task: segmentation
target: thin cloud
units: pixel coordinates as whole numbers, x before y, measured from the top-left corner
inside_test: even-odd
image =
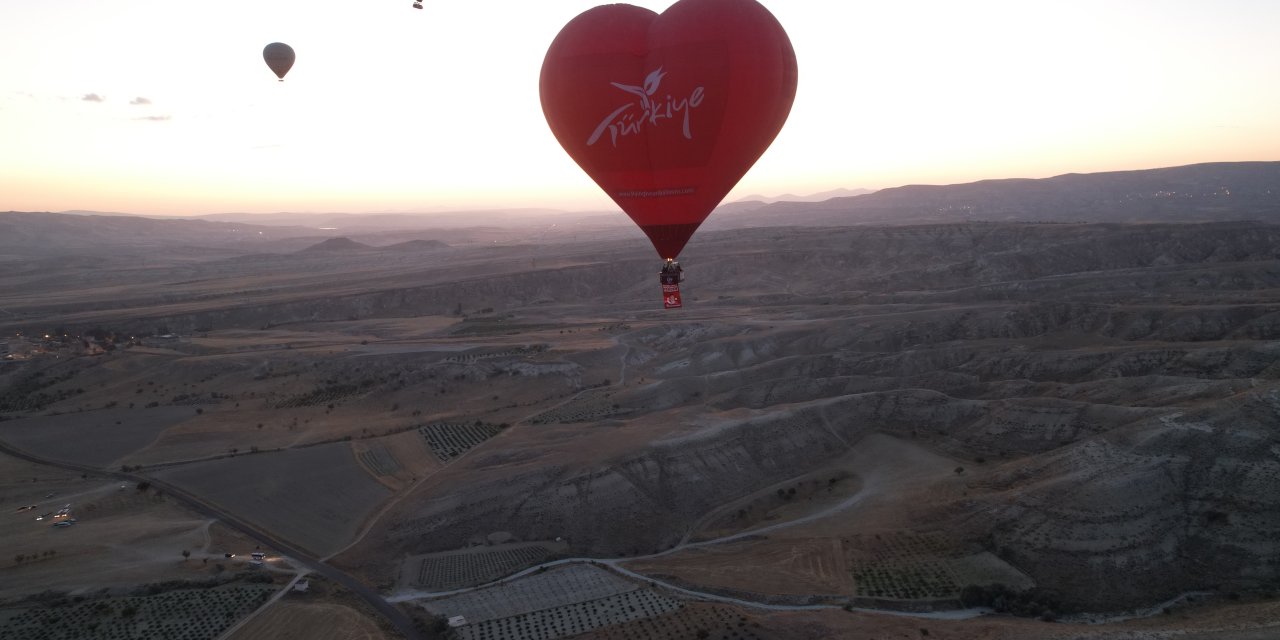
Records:
[[[142,117],[134,118],[134,120],[143,121],[162,122],[172,120],[172,117],[168,115],[164,115],[162,116],[146,116]]]
[[[153,103],[148,98],[139,96],[130,101],[129,105],[149,105]]]
[[[82,95],[81,101],[96,102],[100,103],[105,101],[105,97],[95,93],[90,93]]]

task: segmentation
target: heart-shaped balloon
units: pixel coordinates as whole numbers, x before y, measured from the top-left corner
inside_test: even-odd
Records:
[[[552,42],[541,69],[540,90],[543,112],[556,138],[580,167],[643,229],[662,258],[675,259],[698,227],[776,138],[790,111],[797,85],[797,66],[791,43],[777,19],[755,0],[680,0],[661,14],[627,4],[602,5],[586,11],[569,22]]]

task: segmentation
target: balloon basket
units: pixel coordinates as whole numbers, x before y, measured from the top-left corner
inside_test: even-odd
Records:
[[[682,308],[682,301],[679,286],[679,276],[675,274],[662,273],[660,277],[662,292],[664,309]]]

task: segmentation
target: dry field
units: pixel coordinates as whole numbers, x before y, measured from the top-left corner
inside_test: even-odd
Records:
[[[477,586],[501,578],[538,563],[555,553],[563,553],[567,545],[554,541],[527,542],[475,547],[458,551],[412,556],[406,559],[401,570],[399,585],[433,591],[446,591],[463,587]]]
[[[775,487],[769,487],[722,507],[705,520],[706,524],[697,528],[691,537],[693,541],[711,540],[747,531],[759,527],[793,520],[837,506],[862,490],[861,480],[849,470],[837,468],[819,470],[785,482]]]
[[[26,608],[0,609],[0,636],[28,640],[71,640],[85,638],[127,638],[141,640],[213,640],[237,620],[259,607],[276,590],[273,585],[233,583],[209,588],[173,589],[154,594],[91,599],[82,601],[60,602]]]
[[[374,511],[391,492],[371,477],[357,462],[348,443],[334,443],[277,452],[264,452],[184,465],[160,470],[157,477],[219,505],[319,555],[330,553],[351,540],[365,516]]]
[[[252,547],[239,536],[215,527],[211,530],[219,542],[211,546],[209,521],[193,516],[153,491],[139,491],[131,484],[122,489],[120,483],[93,477],[83,478],[0,455],[1,502],[0,533],[0,601],[48,590],[85,593],[104,588],[126,588],[132,585],[169,580],[204,579],[218,574],[217,562],[204,563],[206,553],[221,559],[222,549],[247,549]],[[68,503],[76,524],[64,528],[52,527],[55,512]],[[32,503],[39,506],[33,510],[16,511]],[[190,560],[180,555],[183,550],[192,551]],[[48,513],[43,521],[34,518]]]
[[[626,568],[692,588],[707,587],[717,591],[728,590],[751,594],[758,598],[772,595],[795,596],[852,596],[854,582],[839,541],[827,539],[794,539],[783,542],[764,540],[748,540],[712,546],[699,547],[665,557],[627,562]]]
[[[635,620],[664,616],[681,608],[681,602],[591,566],[574,565],[548,570],[517,581],[493,586],[462,594],[418,603],[424,609],[444,617],[463,616],[468,623],[456,629],[458,636],[467,640],[552,640]]]
[[[226,640],[386,640],[390,637],[375,623],[366,616],[355,610],[339,604],[317,603],[287,599],[272,605],[229,636]]]
[[[193,418],[197,415],[189,407],[167,407],[123,409],[106,409],[49,416],[39,416],[0,423],[0,438],[28,452],[51,459],[107,467],[138,449],[145,447],[167,429]]]

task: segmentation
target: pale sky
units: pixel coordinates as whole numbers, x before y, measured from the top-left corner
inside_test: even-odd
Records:
[[[617,209],[558,146],[541,113],[537,79],[546,49],[565,22],[598,3],[587,0],[497,0],[482,2],[423,0],[425,10],[411,9],[411,0],[0,0],[0,210],[51,211],[82,209],[164,215],[228,212],[373,212],[512,207]],[[840,187],[868,188],[1158,167],[1213,161],[1280,160],[1280,2],[1273,0],[918,0],[914,1],[762,0],[788,32],[798,57],[799,87],[790,118],[775,142],[726,200],[753,194],[812,193]],[[261,49],[273,40],[289,43],[298,60],[283,84],[263,64]],[[671,1],[634,1],[658,12]]]

